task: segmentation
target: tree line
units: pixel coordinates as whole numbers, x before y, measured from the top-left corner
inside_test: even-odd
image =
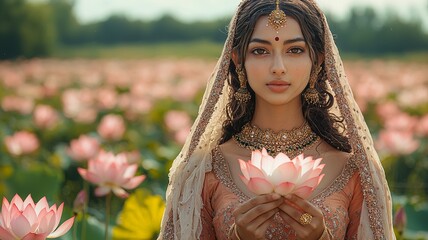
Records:
[[[116,15],[101,21],[87,24],[79,23],[73,11],[73,0],[51,0],[40,2],[29,2],[25,0],[0,0],[0,59],[12,59],[20,57],[32,57],[49,56],[55,47],[95,44],[108,45],[119,44],[200,41],[224,42],[227,34],[227,28],[230,18],[226,18],[210,21],[199,21],[188,23],[180,21],[172,16],[166,15],[158,19],[149,21],[137,20],[130,20],[124,16]],[[421,19],[405,20],[392,13],[385,17],[381,17],[372,8],[353,9],[348,18],[340,20],[331,15],[327,16],[338,46],[341,52],[377,55],[421,51],[428,52],[428,32],[424,31]]]

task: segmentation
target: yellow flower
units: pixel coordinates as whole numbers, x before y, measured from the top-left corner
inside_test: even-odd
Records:
[[[117,224],[113,229],[113,240],[138,239],[154,239],[159,235],[161,221],[165,206],[163,199],[160,196],[152,195],[146,190],[141,189],[137,189],[126,201],[122,210],[117,220]]]
[[[8,179],[11,175],[12,176],[14,171],[12,167],[7,165],[5,166],[0,166],[0,196],[5,196],[8,190],[7,185],[6,185],[4,180]]]

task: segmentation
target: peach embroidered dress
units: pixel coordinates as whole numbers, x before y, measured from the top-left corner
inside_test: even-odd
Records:
[[[232,213],[236,205],[250,199],[236,185],[233,181],[229,167],[220,150],[217,147],[213,152],[212,170],[206,173],[202,192],[203,208],[201,213],[202,223],[202,231],[200,239],[229,239],[229,231],[234,221]],[[344,239],[356,239],[357,235],[363,197],[360,182],[360,176],[357,168],[353,163],[352,159],[349,159],[341,173],[330,186],[325,189],[315,196],[310,202],[317,206],[322,210],[327,227],[330,233],[330,238],[335,240]],[[266,239],[297,239],[294,231],[277,215],[266,233]]]

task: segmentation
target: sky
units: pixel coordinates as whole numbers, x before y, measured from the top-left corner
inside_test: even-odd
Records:
[[[168,13],[184,21],[209,20],[231,16],[233,12],[241,0],[75,0],[75,12],[80,22],[85,23],[104,19],[113,14],[121,14],[133,19],[151,20]],[[341,18],[346,17],[346,15],[353,6],[368,6],[372,7],[380,13],[384,13],[389,10],[393,10],[403,17],[408,19],[416,16],[422,19],[428,30],[428,0],[331,0],[318,0],[319,5],[323,10]]]

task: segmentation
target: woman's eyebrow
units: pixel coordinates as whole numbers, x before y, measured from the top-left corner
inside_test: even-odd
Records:
[[[300,37],[296,37],[298,38],[289,39],[284,41],[284,45],[287,44],[298,42],[305,42],[304,38]],[[254,38],[250,40],[250,43],[254,42],[259,43],[271,45],[271,42],[267,40],[258,38]]]

